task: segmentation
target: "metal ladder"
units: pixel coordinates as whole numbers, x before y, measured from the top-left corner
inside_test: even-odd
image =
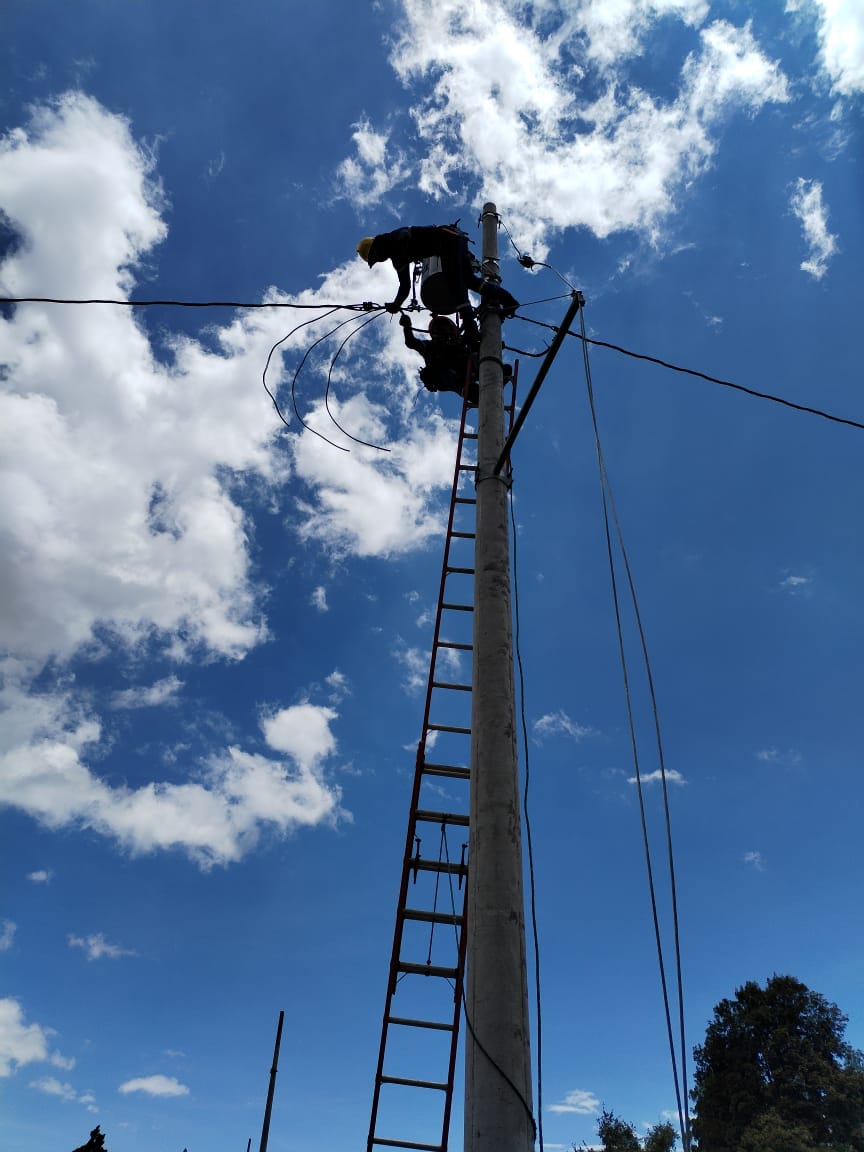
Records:
[[[448,1140],[463,993],[466,943],[466,889],[470,786],[471,654],[473,650],[473,593],[476,499],[462,493],[476,471],[476,406],[463,401],[421,736],[418,746],[367,1147],[367,1152],[379,1147],[417,1149],[423,1152],[446,1152]],[[505,410],[512,428],[515,401],[517,362]],[[394,1136],[406,1124],[424,1139]]]

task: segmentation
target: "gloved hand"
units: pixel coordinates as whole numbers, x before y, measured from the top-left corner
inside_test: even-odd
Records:
[[[385,304],[385,308],[388,313],[393,314],[399,313],[401,310],[401,303],[395,302],[389,302]]]
[[[402,313],[399,321],[400,325],[404,328],[411,328],[412,326],[410,318],[406,313]]]

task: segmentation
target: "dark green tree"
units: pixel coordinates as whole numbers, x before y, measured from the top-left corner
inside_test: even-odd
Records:
[[[792,977],[774,975],[763,988],[753,981],[736,990],[735,1000],[722,1000],[716,1007],[703,1044],[694,1050],[695,1066],[693,1097],[696,1114],[692,1127],[700,1152],[833,1152],[864,1152],[864,1065],[861,1054],[843,1042],[847,1019],[834,1004]]]
[[[672,1152],[677,1139],[676,1130],[670,1122],[662,1122],[648,1129],[643,1146],[644,1152]]]
[[[604,1108],[598,1120],[598,1134],[604,1148],[605,1152],[641,1152],[641,1146],[634,1127],[630,1124],[616,1117],[613,1112]]]

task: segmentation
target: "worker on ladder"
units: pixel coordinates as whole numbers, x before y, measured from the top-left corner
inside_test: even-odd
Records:
[[[483,304],[500,307],[504,316],[512,316],[519,305],[517,300],[499,285],[485,281],[477,274],[469,252],[467,235],[455,225],[405,227],[386,233],[361,239],[357,246],[357,252],[370,266],[390,259],[399,277],[397,296],[385,306],[388,312],[398,313],[410,294],[411,284],[409,268],[413,262],[425,262],[424,275],[421,285],[421,300],[435,314],[461,314],[468,339],[477,331],[468,297],[468,289],[479,292]]]
[[[466,340],[452,320],[444,316],[433,316],[429,323],[429,340],[418,339],[414,334],[410,318],[404,314],[399,318],[406,346],[420,354],[424,361],[424,367],[418,372],[426,390],[434,392],[449,391],[466,397],[470,405],[476,405],[478,400],[478,360],[476,351]],[[503,378],[505,382],[512,378],[513,370],[512,365],[504,364],[503,369]]]

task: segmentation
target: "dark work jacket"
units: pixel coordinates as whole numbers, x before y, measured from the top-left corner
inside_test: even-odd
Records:
[[[462,396],[468,371],[468,352],[459,340],[421,340],[416,338],[411,331],[406,329],[404,336],[406,346],[420,353],[424,361],[424,367],[420,372],[420,377],[427,389],[431,391],[452,391]]]
[[[469,287],[479,290],[481,282],[472,272],[467,247],[467,238],[457,230],[441,226],[422,226],[418,227],[405,227],[375,236],[369,252],[368,261],[370,265],[390,259],[399,277],[399,289],[395,302],[401,305],[410,293],[410,264],[434,256],[440,257],[449,275],[458,283],[463,282]]]

